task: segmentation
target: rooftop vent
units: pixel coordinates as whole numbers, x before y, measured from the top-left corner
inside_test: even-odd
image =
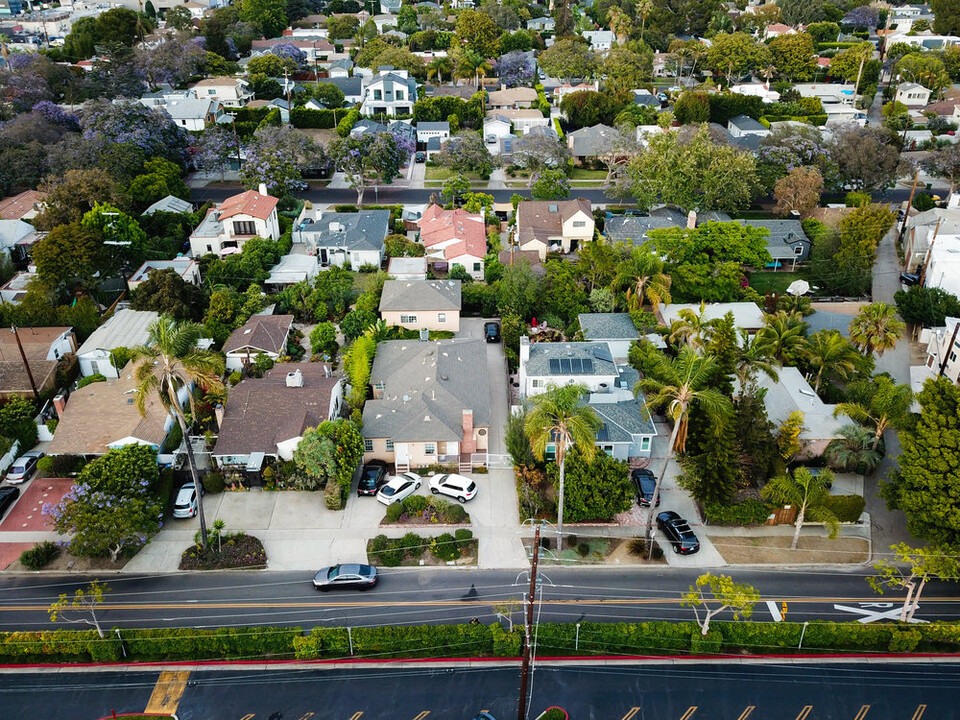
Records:
[[[344,227],[341,223],[337,222],[331,222],[328,227],[329,231],[332,233],[338,233],[344,231]]]
[[[301,370],[297,369],[297,370],[287,373],[286,378],[286,387],[303,387],[303,378]]]
[[[548,209],[549,213],[556,213],[560,210],[559,209],[557,204],[549,204]]]

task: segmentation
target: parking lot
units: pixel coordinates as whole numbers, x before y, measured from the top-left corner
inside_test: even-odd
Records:
[[[72,486],[73,480],[58,478],[35,478],[20,486],[21,494],[15,504],[6,514],[0,524],[0,532],[41,532],[53,530],[52,518],[42,514],[42,509],[45,504],[56,505]]]

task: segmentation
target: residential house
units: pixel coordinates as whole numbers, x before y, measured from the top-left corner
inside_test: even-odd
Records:
[[[462,472],[469,472],[475,463],[484,465],[491,425],[490,390],[485,342],[474,339],[453,339],[429,342],[401,340],[380,342],[369,376],[374,398],[366,401],[363,412],[364,462],[375,459],[395,464],[397,472],[438,463],[456,462]]]
[[[819,98],[823,104],[844,103],[849,104],[853,104],[854,100],[854,89],[852,84],[843,84],[825,83],[795,83],[791,89],[795,90],[803,97]]]
[[[580,33],[589,43],[593,51],[603,53],[610,50],[616,42],[616,36],[611,30],[593,30]]]
[[[154,203],[141,213],[142,216],[150,215],[156,212],[166,212],[178,214],[188,213],[193,211],[193,206],[189,201],[181,199],[172,195],[168,195]]]
[[[908,107],[920,107],[928,105],[932,91],[919,84],[911,82],[903,82],[898,85],[895,94],[895,101],[899,102]]]
[[[29,190],[0,200],[0,220],[16,220],[29,221],[36,217],[42,209],[46,194],[35,190]]]
[[[457,280],[387,280],[384,284],[379,307],[380,316],[388,326],[397,326],[413,330],[428,330],[458,332],[460,328],[461,292],[461,282]]]
[[[545,17],[533,18],[526,21],[526,29],[538,32],[552,32],[555,28],[555,20],[549,16],[543,16]]]
[[[516,212],[515,242],[521,250],[536,250],[541,260],[545,260],[547,252],[559,251],[565,253],[573,252],[583,243],[593,240],[595,227],[590,201],[580,198],[561,201],[523,201],[518,204]]]
[[[419,280],[425,280],[427,272],[427,259],[424,257],[393,257],[389,259],[388,270],[388,275],[393,279],[402,281]]]
[[[765,102],[774,103],[779,101],[780,93],[769,88],[768,85],[760,82],[750,82],[748,83],[738,83],[730,86],[730,91],[741,95],[761,97]]]
[[[348,77],[332,76],[323,81],[334,85],[340,89],[344,94],[344,104],[349,107],[359,104],[364,100],[364,91],[363,78],[359,76]]]
[[[248,377],[231,388],[225,404],[218,412],[219,433],[211,455],[220,468],[245,468],[249,465],[259,468],[262,462],[254,461],[258,454],[261,461],[266,457],[290,461],[305,431],[340,417],[343,406],[343,379],[332,373],[327,365],[322,363],[278,363],[260,378]]]
[[[766,40],[772,39],[783,35],[796,34],[797,31],[791,26],[781,23],[773,23],[765,27],[763,38]]]
[[[766,137],[771,130],[747,115],[738,115],[729,119],[727,128],[731,137],[736,138],[741,138],[750,135],[760,137]]]
[[[772,258],[771,264],[773,268],[788,267],[792,270],[796,267],[797,262],[802,262],[808,259],[812,243],[804,231],[799,219],[787,219],[785,220],[736,220],[743,226],[766,229],[769,234],[767,238],[767,248]]]
[[[498,114],[496,115],[489,115],[484,118],[482,131],[488,151],[493,155],[499,155],[503,153],[503,143],[505,139],[514,140],[517,138],[511,132],[511,121],[502,115]],[[513,151],[511,147],[507,154]]]
[[[576,163],[583,164],[587,159],[594,158],[608,150],[619,135],[616,129],[606,125],[600,124],[582,128],[566,134],[566,143]]]
[[[644,216],[634,215],[613,215],[605,219],[604,226],[604,235],[609,243],[624,242],[638,245],[649,239],[648,233],[653,230],[674,227],[690,227],[690,223],[695,223],[695,219],[691,220],[680,211],[666,207],[662,207],[652,210]]]
[[[270,275],[264,282],[273,289],[279,290],[286,286],[306,281],[311,282],[319,271],[319,261],[315,255],[309,255],[302,252],[293,252],[280,258],[279,262],[270,270]]]
[[[402,4],[402,0],[380,0],[380,9],[385,13],[396,14],[400,11]]]
[[[114,366],[111,356],[111,351],[117,348],[132,348],[144,345],[149,341],[148,327],[159,318],[159,313],[152,311],[140,311],[128,309],[120,309],[102,325],[95,330],[80,347],[77,351],[80,373],[84,378],[99,374],[109,378],[119,378],[120,370]]]
[[[898,43],[904,43],[920,50],[934,51],[941,50],[955,45],[960,44],[960,37],[953,35],[937,35],[930,32],[926,32],[914,34],[903,32],[898,28],[896,32],[890,35],[886,36],[885,45],[889,48]]]
[[[644,89],[635,89],[633,92],[633,101],[635,105],[646,106],[657,109],[661,108],[661,102],[658,97],[648,90]]]
[[[703,307],[703,321],[722,319],[729,312],[733,313],[735,327],[739,330],[745,330],[750,334],[754,334],[764,326],[764,314],[754,302],[732,302],[730,303],[706,303]],[[698,317],[701,313],[701,304],[666,304],[659,307],[657,315],[661,323],[666,327],[670,327],[674,321],[680,319],[680,311],[688,310]]]
[[[118,448],[134,444],[145,445],[159,449],[163,444],[175,421],[154,393],[147,393],[144,405],[144,416],[140,413],[133,396],[138,386],[132,361],[119,373],[110,377],[104,382],[95,382],[70,393],[68,398],[60,394],[53,400],[59,419],[53,438],[46,451],[48,455],[60,455],[99,456]],[[187,401],[187,390],[183,389],[178,398],[182,404]]]
[[[128,278],[128,287],[131,292],[138,287],[149,278],[150,273],[161,270],[170,269],[174,270],[179,277],[186,282],[196,285],[200,285],[200,273],[198,264],[192,258],[180,256],[170,260],[147,260]]]
[[[354,65],[351,59],[347,58],[343,58],[331,62],[328,67],[328,79],[341,78],[350,78]]]
[[[778,381],[774,381],[764,373],[759,373],[755,379],[759,388],[765,391],[763,397],[769,420],[778,427],[786,421],[792,412],[799,411],[804,414],[804,426],[799,437],[802,448],[796,459],[803,459],[820,457],[830,441],[840,436],[840,430],[849,421],[833,416],[837,405],[824,403],[797,368],[790,366],[785,366],[778,369]]]
[[[35,267],[25,272],[18,272],[8,281],[0,287],[0,301],[12,304],[19,304],[25,295],[31,282],[38,277]]]
[[[450,138],[450,123],[446,122],[421,122],[416,125],[416,141],[419,147],[425,146],[432,140],[437,141],[438,146]]]
[[[358,121],[354,124],[350,131],[351,137],[359,137],[363,135],[379,135],[377,134],[388,132],[387,126],[374,120],[364,118]]]
[[[487,249],[484,217],[478,213],[471,213],[461,208],[446,210],[435,204],[428,207],[417,224],[420,229],[420,240],[424,247],[429,260],[440,260],[447,263],[450,269],[457,265],[462,266],[473,279],[480,280],[484,279],[484,259]]]
[[[366,87],[363,101],[360,112],[365,115],[382,115],[391,116],[411,114],[413,106],[417,99],[417,88],[415,79],[410,78],[408,70],[400,70],[386,66],[379,69],[377,74]]]
[[[0,219],[0,248],[7,251],[11,259],[15,262],[21,262],[26,259],[29,253],[29,248],[41,237],[32,225],[22,220],[12,220]]]
[[[565,97],[576,92],[599,92],[599,81],[595,80],[592,84],[582,83],[575,85],[566,83],[553,89],[554,101],[555,105],[559,107]]]
[[[631,345],[639,339],[640,335],[629,313],[580,313],[578,319],[585,342],[602,342],[607,344],[614,360],[623,362],[627,360]]]
[[[374,15],[372,19],[375,25],[379,34],[387,33],[390,30],[395,30],[398,22],[398,15],[391,13]]]
[[[293,315],[254,315],[242,326],[233,331],[223,346],[222,350],[226,358],[226,370],[229,372],[242,370],[246,366],[253,363],[258,355],[262,353],[275,361],[286,354],[287,341],[293,322]]]
[[[306,243],[309,253],[316,255],[322,267],[333,265],[344,267],[357,271],[362,267],[371,265],[380,268],[384,254],[384,241],[390,230],[390,212],[386,210],[365,210],[353,213],[323,213],[304,226],[294,232],[294,242]]]
[[[487,109],[495,114],[501,110],[511,110],[531,108],[536,106],[538,101],[537,91],[529,87],[506,88],[503,84],[500,90],[493,90],[488,93]]]
[[[227,107],[243,107],[250,101],[254,99],[254,93],[249,82],[245,79],[226,76],[203,79],[192,86],[191,90],[196,98],[217,101]]]
[[[270,238],[277,241],[280,237],[277,209],[278,199],[268,195],[265,186],[261,183],[259,192],[250,190],[228,198],[218,207],[209,209],[204,219],[190,236],[191,256],[198,257],[208,254],[226,255],[240,252],[246,241],[254,237]]]
[[[513,125],[514,135],[522,135],[527,134],[533,127],[548,127],[551,123],[550,119],[545,117],[539,110],[533,109],[503,109],[496,112],[497,117],[505,119]]]
[[[957,358],[960,353],[960,319],[946,316],[943,327],[922,329],[919,338],[920,345],[925,346],[926,356],[924,364],[910,367],[911,385],[914,392],[920,392],[926,380],[944,377],[956,384],[960,381],[960,363]]]
[[[949,196],[946,208],[936,208],[909,216],[904,237],[904,267],[907,272],[919,272],[928,262],[934,247],[943,247],[945,242],[951,247],[956,247],[955,243],[960,242],[960,193],[956,192]],[[947,265],[941,265],[941,272],[936,275],[926,272],[926,285],[939,286],[942,273],[944,280],[954,273],[947,271]],[[941,263],[946,262],[950,254],[941,254]]]
[[[60,360],[77,350],[76,338],[71,327],[17,327],[13,329],[0,330],[0,401],[5,402],[13,397],[33,398],[34,389],[41,394],[47,393],[57,388],[57,369]]]
[[[183,99],[169,100],[160,107],[171,117],[174,124],[186,130],[193,132],[201,132],[208,126],[221,121],[224,117],[223,107],[219,100],[212,100],[208,98],[201,98],[197,99],[189,98]]]
[[[522,398],[531,397],[542,393],[552,386],[562,386],[575,383],[585,385],[589,393],[585,402],[596,411],[602,422],[596,441],[597,447],[613,457],[624,460],[634,457],[650,457],[652,449],[652,440],[657,434],[654,424],[644,401],[634,397],[633,389],[639,378],[638,373],[627,365],[617,365],[607,342],[531,343],[527,335],[520,338],[519,393]],[[552,448],[548,445],[548,454],[552,454]]]

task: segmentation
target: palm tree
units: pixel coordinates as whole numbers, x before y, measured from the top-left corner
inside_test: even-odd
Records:
[[[800,315],[796,313],[787,313],[782,311],[772,315],[768,315],[764,317],[765,327],[759,331],[760,342],[766,346],[768,354],[782,364],[791,364],[806,353],[807,341],[804,333],[807,326]]]
[[[876,302],[865,306],[849,324],[850,339],[863,354],[868,355],[875,352],[879,358],[885,351],[894,348],[906,329],[905,323],[897,317],[895,308],[882,302]]]
[[[758,372],[762,372],[775,382],[779,381],[777,370],[780,366],[769,350],[769,346],[763,343],[757,334],[751,336],[748,330],[740,329],[741,341],[739,347],[735,372],[742,394]]]
[[[844,471],[853,472],[864,474],[871,472],[878,466],[881,460],[880,453],[874,448],[874,431],[854,424],[843,426],[839,431],[840,437],[830,441],[826,447],[823,454],[831,466]]]
[[[444,74],[449,77],[455,68],[452,59],[448,56],[433,58],[427,66],[427,75],[429,80],[436,76],[438,80],[438,84],[442,86]]]
[[[635,12],[641,19],[641,30],[640,37],[641,41],[644,39],[645,25],[648,15],[653,8],[653,0],[638,0],[635,4]]]
[[[713,418],[729,416],[733,411],[731,401],[719,391],[708,386],[716,371],[716,361],[711,356],[701,356],[688,345],[684,345],[672,362],[658,353],[655,365],[647,370],[645,377],[639,380],[634,390],[635,395],[646,394],[646,405],[652,409],[663,409],[673,423],[667,454],[662,470],[657,478],[648,516],[646,535],[648,542],[651,537],[654,512],[662,481],[670,462],[677,454],[685,451],[690,411],[693,406],[706,416]],[[652,543],[647,542],[651,553]]]
[[[807,518],[815,522],[823,523],[829,530],[831,539],[837,537],[839,530],[839,522],[835,514],[826,507],[826,499],[829,495],[828,490],[834,479],[833,474],[830,470],[825,470],[814,476],[807,467],[799,467],[794,470],[792,477],[789,473],[770,479],[760,492],[765,499],[785,505],[789,504],[797,509],[794,534],[791,549],[797,549],[801,529]]]
[[[486,76],[493,66],[486,58],[472,50],[466,50],[459,55],[455,72],[457,77],[465,79],[475,78],[477,89],[480,89],[480,82],[481,78]]]
[[[701,302],[699,313],[695,313],[688,308],[684,308],[679,311],[677,319],[671,323],[669,339],[673,342],[682,341],[695,350],[701,350],[704,345],[709,328],[713,325],[713,321],[705,319],[705,303]]]
[[[630,256],[622,262],[614,282],[615,287],[621,289],[626,287],[626,297],[628,308],[635,311],[641,309],[645,298],[650,304],[655,314],[661,303],[671,303],[671,276],[663,272],[664,265],[662,259],[645,245],[631,247]]]
[[[131,361],[135,364],[136,389],[134,399],[141,417],[145,415],[147,398],[154,393],[168,413],[178,422],[186,445],[189,470],[197,492],[199,520],[203,547],[208,548],[208,541],[201,488],[180,395],[185,391],[193,416],[196,410],[191,390],[194,383],[211,390],[223,389],[221,377],[224,371],[224,362],[220,353],[197,349],[197,343],[203,335],[203,327],[195,323],[179,322],[164,314],[148,326],[148,343],[133,349]]]
[[[814,391],[818,393],[825,378],[836,377],[842,380],[848,379],[855,371],[859,357],[856,350],[844,336],[836,330],[818,332],[809,337],[807,353],[805,363],[814,372]]]
[[[559,469],[558,524],[558,535],[563,533],[565,459],[568,450],[576,446],[586,460],[592,459],[596,450],[595,439],[602,422],[594,409],[582,401],[588,390],[584,384],[552,386],[543,393],[531,398],[531,408],[527,416],[525,427],[530,439],[534,455],[540,460],[544,459],[548,446],[552,444],[555,449],[555,461]]]
[[[907,384],[897,384],[889,377],[881,375],[868,384],[873,394],[862,402],[846,402],[838,403],[834,412],[835,416],[844,415],[858,423],[871,425],[874,429],[873,450],[877,449],[880,439],[887,428],[903,429],[910,414],[913,397],[912,389]]]
[[[619,8],[615,6],[610,8],[608,15],[608,28],[615,34],[617,44],[621,45],[625,43],[628,39],[633,30],[633,22],[629,16]]]

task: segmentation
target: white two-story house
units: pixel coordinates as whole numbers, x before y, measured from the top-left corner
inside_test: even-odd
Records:
[[[259,192],[250,190],[226,199],[219,207],[210,209],[203,220],[190,236],[191,256],[195,258],[210,254],[227,255],[240,252],[245,242],[254,237],[270,238],[279,241],[280,235],[277,208],[278,199],[267,195],[265,186],[261,184]]]
[[[242,107],[254,99],[254,93],[252,87],[246,79],[225,76],[203,79],[190,88],[194,96],[198,99],[218,101],[226,106],[237,107]]]
[[[367,84],[364,93],[364,98],[361,108],[361,115],[381,115],[392,116],[412,114],[413,106],[417,99],[417,88],[415,79],[410,78],[408,70],[400,70],[387,66],[379,68],[377,75]]]

